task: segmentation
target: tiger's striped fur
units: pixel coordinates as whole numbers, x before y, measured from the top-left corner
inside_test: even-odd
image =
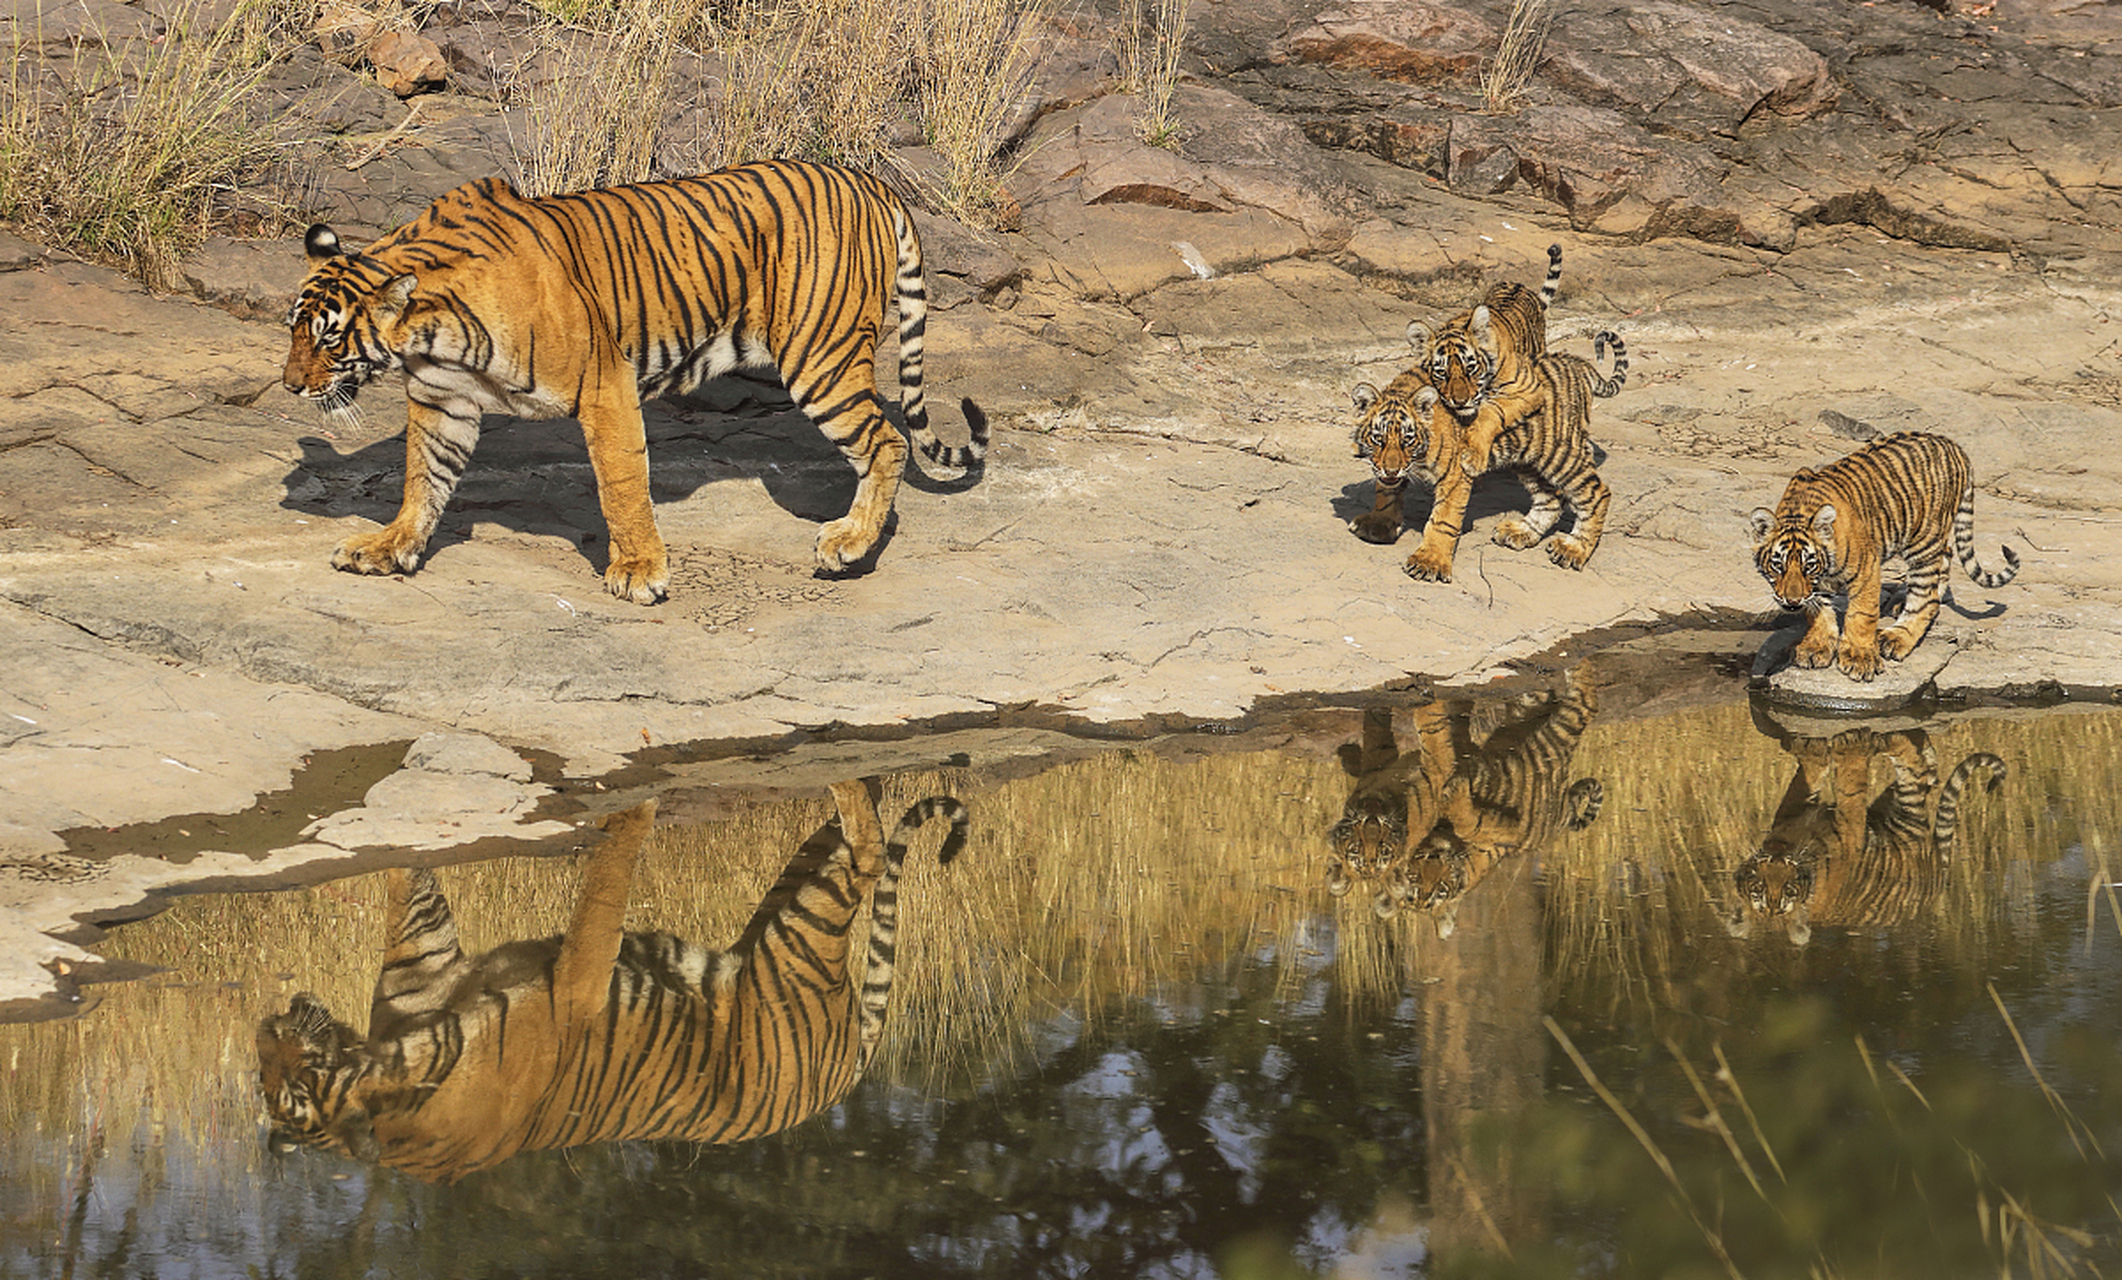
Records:
[[[1490,451],[1502,430],[1540,407],[1534,370],[1546,351],[1546,314],[1559,290],[1561,247],[1556,243],[1548,248],[1549,269],[1538,293],[1514,283],[1495,284],[1476,307],[1449,320],[1434,331],[1419,322],[1410,322],[1406,334],[1442,403],[1466,431],[1467,444],[1462,453],[1469,475],[1478,476],[1488,469]]]
[[[1797,664],[1810,669],[1836,664],[1851,678],[1870,682],[1882,668],[1882,659],[1901,661],[1920,643],[1938,613],[1948,565],[1947,538],[1968,578],[1984,588],[2000,587],[2014,578],[2020,562],[2010,547],[2002,549],[2008,569],[1991,574],[1978,564],[1973,537],[1974,491],[1967,454],[1949,438],[1925,433],[1899,433],[1873,442],[1824,468],[1799,470],[1775,509],[1757,508],[1751,516],[1756,565],[1783,609],[1805,611],[1810,625],[1794,651]],[[1898,556],[1907,564],[1908,593],[1895,621],[1883,631],[1879,628],[1884,560]],[[1833,597],[1847,592],[1847,621],[1838,629]]]
[[[1758,849],[1733,872],[1738,901],[1728,925],[1735,936],[1747,936],[1758,920],[1780,924],[1793,944],[1806,945],[1814,923],[1856,928],[1892,928],[1916,916],[1942,889],[1966,788],[1979,772],[1993,794],[2009,772],[2004,760],[1988,752],[1969,753],[1940,786],[1936,754],[1924,730],[1886,733],[1855,729],[1831,739],[1808,738],[1785,744],[1800,763]],[[1882,754],[1892,764],[1892,781],[1875,800],[1869,796],[1871,762]]]
[[[738,941],[723,953],[662,933],[625,933],[624,916],[638,857],[653,826],[654,801],[607,818],[608,837],[591,858],[570,925],[562,937],[509,943],[470,959],[460,951],[453,914],[430,870],[391,872],[387,943],[365,1039],[306,993],[258,1027],[262,1092],[276,1143],[326,1148],[385,1164],[430,1181],[451,1181],[522,1151],[630,1139],[671,1138],[710,1143],[736,1142],[785,1129],[838,1102],[864,1074],[879,1044],[895,973],[898,883],[910,832],[936,817],[951,822],[938,857],[948,863],[964,845],[968,816],[962,803],[939,795],[913,804],[886,838],[868,784],[852,781],[832,788],[840,817],[808,840],[763,899]],[[850,930],[864,897],[872,898],[867,965],[859,989],[849,979]]]
[[[337,568],[373,574],[414,571],[476,445],[485,413],[580,420],[610,537],[606,590],[640,604],[668,595],[668,555],[652,510],[642,401],[688,391],[739,365],[775,365],[796,403],[854,466],[859,483],[848,515],[825,523],[814,546],[817,571],[836,575],[876,549],[901,481],[907,449],[876,388],[874,357],[886,311],[896,298],[902,408],[908,431],[927,459],[957,468],[980,463],[988,438],[984,415],[966,401],[971,443],[951,449],[930,432],[923,393],[926,299],[921,242],[905,202],[877,177],[835,166],[772,160],[685,179],[526,199],[500,178],[464,184],[365,250],[346,252],[329,226],[312,226],[305,242],[312,267],[288,316],[291,344],[282,379],[288,389],[330,409],[347,407],[362,386],[386,370],[403,369],[408,399],[407,462],[402,508],[384,529],[347,538],[333,555]]]
[[[1431,702],[1413,711],[1417,742],[1409,753],[1398,750],[1389,707],[1364,712],[1361,741],[1343,746],[1340,758],[1355,782],[1340,819],[1330,830],[1326,885],[1333,896],[1343,897],[1360,881],[1370,889],[1373,912],[1389,919],[1408,905],[1429,915],[1439,938],[1455,931],[1457,903],[1501,862],[1513,854],[1547,849],[1561,829],[1581,830],[1595,820],[1603,804],[1603,788],[1596,778],[1567,782],[1574,751],[1597,708],[1596,691],[1585,667],[1571,670],[1561,689],[1527,695],[1504,706],[1502,721],[1476,743],[1473,702]]]
[[[1615,395],[1625,383],[1628,366],[1625,343],[1609,330],[1594,338],[1595,357],[1612,356],[1612,375],[1601,378],[1595,363],[1569,353],[1544,353],[1535,367],[1534,378],[1543,384],[1542,409],[1509,425],[1490,452],[1490,468],[1512,471],[1527,487],[1532,503],[1525,517],[1510,516],[1498,523],[1492,540],[1513,550],[1534,546],[1555,529],[1566,507],[1574,516],[1571,531],[1553,536],[1546,553],[1557,565],[1580,570],[1597,548],[1612,494],[1596,472],[1596,459],[1589,433],[1590,399]],[[1417,580],[1449,581],[1476,474],[1468,466],[1465,428],[1443,408],[1431,377],[1418,367],[1402,372],[1383,392],[1364,382],[1353,393],[1359,416],[1355,437],[1357,453],[1372,460],[1374,482],[1374,509],[1352,522],[1351,529],[1366,540],[1388,544],[1399,536],[1408,477],[1417,476],[1432,485],[1434,497],[1421,542],[1404,567]]]

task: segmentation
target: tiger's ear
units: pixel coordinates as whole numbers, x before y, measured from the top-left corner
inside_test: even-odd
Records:
[[[1833,539],[1837,517],[1837,513],[1832,503],[1824,503],[1813,518],[1813,529],[1815,537],[1822,542],[1829,542]]]
[[[1326,882],[1329,893],[1332,897],[1339,898],[1347,894],[1352,884],[1352,879],[1347,873],[1343,861],[1337,856],[1329,859],[1326,870]]]
[[[403,313],[418,283],[415,275],[405,274],[392,278],[377,292],[375,305],[377,312],[387,318],[393,318]]]
[[[328,224],[318,223],[309,227],[305,237],[305,250],[308,257],[313,263],[344,255],[341,244],[334,230]]]
[[[1440,395],[1433,386],[1425,384],[1418,389],[1412,403],[1418,414],[1428,414],[1439,404]]]
[[[1406,337],[1411,347],[1419,351],[1426,351],[1432,342],[1431,332],[1428,326],[1420,320],[1411,320],[1406,327]]]
[[[1469,332],[1475,336],[1477,347],[1492,358],[1499,358],[1502,347],[1502,338],[1497,334],[1491,309],[1484,303],[1475,308],[1469,322]]]
[[[1380,392],[1374,385],[1367,382],[1360,382],[1351,390],[1351,396],[1354,406],[1359,412],[1368,410],[1380,397]]]
[[[1755,545],[1765,542],[1774,524],[1774,514],[1766,507],[1758,507],[1751,513],[1750,524]]]

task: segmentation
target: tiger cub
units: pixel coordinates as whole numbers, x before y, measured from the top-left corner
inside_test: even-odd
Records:
[[[948,863],[964,845],[968,813],[959,801],[939,795],[914,803],[887,838],[869,784],[855,780],[832,787],[838,815],[799,849],[733,946],[721,952],[662,933],[629,933],[622,928],[639,856],[653,827],[655,801],[606,817],[607,838],[590,857],[571,923],[560,938],[505,943],[475,958],[462,953],[451,908],[431,870],[391,871],[384,952],[365,1038],[306,993],[256,1030],[261,1084],[275,1145],[325,1148],[394,1167],[428,1181],[452,1181],[521,1152],[637,1138],[730,1143],[778,1132],[832,1106],[860,1080],[878,1048],[895,972],[898,884],[910,832],[935,817],[951,822],[938,859]],[[850,971],[850,928],[865,897],[872,901],[867,963],[858,981]]]
[[[881,179],[849,168],[771,160],[688,178],[527,199],[493,177],[459,186],[373,245],[349,251],[323,223],[305,237],[310,268],[286,321],[292,338],[282,377],[285,388],[332,411],[350,408],[359,389],[383,372],[402,369],[407,377],[406,471],[401,509],[385,528],[345,538],[332,556],[336,568],[369,575],[414,571],[492,413],[580,421],[610,541],[605,590],[644,606],[668,596],[668,553],[653,513],[642,403],[647,398],[684,393],[737,366],[775,366],[795,403],[850,462],[858,478],[849,513],[820,527],[813,550],[817,573],[832,576],[855,568],[879,546],[903,473],[908,447],[877,389],[874,357],[887,309],[897,304],[900,399],[907,432],[929,460],[956,468],[980,464],[988,441],[986,418],[967,400],[970,444],[952,449],[930,432],[922,383],[927,309],[921,240],[905,201]]]
[[[1977,561],[1973,535],[1974,491],[1967,454],[1953,441],[1935,434],[1898,432],[1821,468],[1799,470],[1775,509],[1757,508],[1751,515],[1755,564],[1784,610],[1804,610],[1810,623],[1794,654],[1799,667],[1818,668],[1836,664],[1852,679],[1871,682],[1882,669],[1882,659],[1901,661],[1920,643],[1936,616],[1947,571],[1947,539],[1968,577],[1982,588],[1996,588],[2013,580],[2020,563],[2009,546],[2003,549],[2007,570],[1987,573]],[[1897,555],[1908,565],[1908,593],[1895,622],[1880,631],[1883,561]],[[1838,629],[1833,597],[1847,592],[1846,623]]]
[[[1942,888],[1965,790],[1978,773],[1986,775],[1986,791],[1997,792],[2008,773],[2004,760],[1987,752],[1970,753],[1940,785],[1936,753],[1922,729],[1878,734],[1861,728],[1828,739],[1808,738],[1785,744],[1799,765],[1759,847],[1732,874],[1738,900],[1726,925],[1733,936],[1749,936],[1757,920],[1780,924],[1793,945],[1805,946],[1814,923],[1856,927],[1893,927],[1915,916]],[[1872,761],[1882,754],[1892,765],[1892,781],[1875,800],[1869,793]]]
[[[1475,308],[1452,318],[1434,331],[1418,321],[1409,323],[1406,337],[1419,354],[1415,365],[1426,370],[1443,406],[1455,417],[1468,436],[1462,457],[1470,475],[1477,476],[1489,469],[1489,454],[1498,436],[1514,422],[1537,410],[1544,403],[1535,370],[1546,349],[1546,314],[1558,291],[1561,249],[1557,243],[1548,247],[1549,269],[1538,294],[1514,283],[1496,284]]]
[[[1515,474],[1532,496],[1528,513],[1499,521],[1492,540],[1511,549],[1531,548],[1555,529],[1566,507],[1574,516],[1572,528],[1549,541],[1546,554],[1559,566],[1581,570],[1598,546],[1612,494],[1598,474],[1589,428],[1590,398],[1614,396],[1625,383],[1628,366],[1625,343],[1609,330],[1594,337],[1595,358],[1612,355],[1612,376],[1601,377],[1595,364],[1570,353],[1547,353],[1538,360],[1533,376],[1544,385],[1542,409],[1511,425],[1497,440],[1488,464]],[[1356,452],[1373,462],[1374,509],[1350,523],[1352,531],[1370,542],[1389,543],[1398,537],[1409,476],[1419,476],[1433,487],[1434,498],[1420,545],[1404,567],[1416,580],[1449,581],[1476,473],[1468,468],[1466,435],[1454,416],[1443,410],[1437,389],[1418,368],[1404,371],[1383,391],[1363,382],[1352,393],[1359,416],[1355,434]]]
[[[1561,829],[1581,830],[1594,821],[1603,805],[1603,788],[1595,777],[1567,781],[1575,748],[1596,710],[1596,693],[1586,668],[1572,669],[1561,689],[1527,695],[1503,705],[1503,719],[1476,743],[1471,701],[1431,702],[1413,711],[1416,741],[1405,753],[1396,744],[1389,707],[1365,711],[1360,741],[1341,748],[1342,765],[1355,781],[1340,820],[1328,831],[1327,888],[1334,897],[1346,896],[1360,881],[1367,886],[1375,915],[1390,919],[1407,906],[1427,914],[1440,939],[1455,932],[1458,903],[1508,856],[1546,849]]]

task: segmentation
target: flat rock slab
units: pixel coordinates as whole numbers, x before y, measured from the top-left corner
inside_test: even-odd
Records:
[[[1836,667],[1806,668],[1793,665],[1790,659],[1805,630],[1802,623],[1777,630],[1764,644],[1755,664],[1756,678],[1766,680],[1761,695],[1773,705],[1813,712],[1868,714],[1892,711],[1936,695],[1942,678],[1962,646],[1961,635],[1940,621],[1906,659],[1888,662],[1872,681],[1855,680]]]

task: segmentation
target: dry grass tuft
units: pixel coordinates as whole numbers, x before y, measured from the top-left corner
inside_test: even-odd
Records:
[[[673,70],[676,59],[694,33],[695,11],[680,0],[632,0],[607,41],[559,27],[546,27],[538,37],[548,76],[526,93],[530,132],[529,145],[516,156],[524,194],[536,196],[641,181],[653,177],[661,127],[674,93]]]
[[[121,267],[155,289],[181,286],[180,260],[217,229],[277,232],[297,220],[285,202],[256,194],[283,189],[277,133],[250,110],[273,60],[275,13],[268,3],[244,2],[212,22],[203,6],[176,10],[158,38],[134,38],[102,32],[77,38],[63,57],[40,56],[19,29],[9,71],[0,80],[0,217],[51,243]]]
[[[1481,79],[1481,89],[1486,110],[1495,114],[1505,114],[1514,110],[1523,98],[1525,89],[1542,58],[1550,18],[1546,0],[1514,0],[1495,57],[1485,66]]]
[[[1123,86],[1141,98],[1141,113],[1137,124],[1138,136],[1151,145],[1169,148],[1177,142],[1181,128],[1171,108],[1171,98],[1181,73],[1179,67],[1191,0],[1129,0],[1120,34],[1118,53]]]

